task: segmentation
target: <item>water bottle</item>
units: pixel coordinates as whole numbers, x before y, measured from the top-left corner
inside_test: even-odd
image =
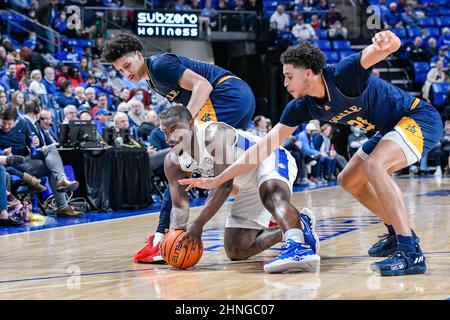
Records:
[[[31,158],[35,158],[36,156],[37,150],[36,146],[33,142],[33,137],[34,137],[37,135],[33,132],[32,131],[30,138],[31,157]]]
[[[28,202],[28,201],[25,200],[23,203],[22,216],[23,222],[27,223],[31,221],[31,217],[30,206]]]

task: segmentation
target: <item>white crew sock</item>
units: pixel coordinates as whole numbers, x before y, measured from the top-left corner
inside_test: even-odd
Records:
[[[156,246],[162,239],[164,236],[164,234],[162,233],[156,232],[154,238],[153,237],[153,242],[152,246]]]
[[[303,231],[301,229],[297,228],[292,228],[287,231],[284,236],[285,240],[291,239],[292,240],[299,243],[305,243]]]

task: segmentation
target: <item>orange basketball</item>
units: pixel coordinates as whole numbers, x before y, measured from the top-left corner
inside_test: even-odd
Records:
[[[203,245],[201,239],[194,249],[191,241],[187,249],[184,248],[184,243],[179,241],[184,235],[187,232],[183,230],[170,230],[164,237],[160,244],[160,251],[163,258],[168,264],[174,267],[181,269],[186,269],[191,267],[198,263],[202,255],[203,251]]]

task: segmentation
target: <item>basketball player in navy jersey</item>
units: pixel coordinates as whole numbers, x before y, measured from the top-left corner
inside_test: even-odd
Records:
[[[220,121],[239,129],[246,130],[255,110],[255,100],[251,89],[248,84],[223,68],[179,55],[167,53],[144,57],[143,52],[143,45],[137,37],[129,34],[119,34],[104,45],[103,52],[104,59],[112,64],[116,70],[133,82],[138,82],[145,78],[149,87],[172,102],[180,103],[188,109],[197,123],[202,123],[210,121]],[[172,204],[168,187],[164,195],[160,216],[160,221],[155,235],[150,236],[148,244],[133,257],[135,262],[153,263],[164,262],[159,252],[159,243],[170,223],[170,215]]]
[[[372,44],[359,53],[346,58],[335,65],[325,67],[325,59],[323,53],[311,44],[305,43],[288,49],[281,56],[286,89],[295,99],[288,103],[279,122],[264,139],[250,149],[231,166],[215,178],[184,179],[180,183],[197,187],[210,188],[221,184],[258,165],[249,161],[255,158],[259,164],[278,146],[295,131],[298,125],[311,119],[316,119],[338,124],[354,125],[367,130],[375,129],[379,132],[361,147],[338,177],[341,186],[369,209],[381,218],[388,228],[389,234],[373,246],[369,251],[369,255],[388,258],[371,264],[371,269],[382,275],[396,276],[410,274],[421,274],[426,272],[425,258],[418,244],[419,240],[410,226],[401,190],[390,175],[395,172],[420,160],[441,138],[443,126],[439,114],[433,106],[414,97],[389,83],[371,75],[372,67],[400,48],[401,40],[391,31],[381,31],[373,37]]]

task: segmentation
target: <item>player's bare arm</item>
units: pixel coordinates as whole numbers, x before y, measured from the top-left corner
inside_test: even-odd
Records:
[[[181,186],[177,183],[178,179],[186,177],[186,174],[182,170],[179,164],[178,165],[174,158],[175,156],[171,153],[165,158],[164,165],[164,170],[167,178],[169,182],[169,187],[171,192],[173,205],[170,218],[171,225],[169,226],[172,228],[175,226],[186,223],[188,219],[189,215],[189,198],[185,188]]]
[[[395,52],[399,49],[401,45],[401,39],[392,32],[388,30],[386,31],[378,32],[372,39],[372,45],[368,46],[362,51],[361,60],[361,65],[366,69],[370,68],[379,62],[383,60],[391,54]]]
[[[200,240],[204,225],[218,212],[230,194],[233,187],[233,181],[232,179],[211,190],[206,201],[205,206],[198,217],[191,223],[186,226],[187,233],[182,239],[181,241],[187,240],[185,244],[186,248],[192,240],[194,248],[199,240]],[[210,153],[214,158],[214,175],[216,176],[222,173],[226,168],[230,166],[230,162],[225,161],[228,159],[232,159],[233,152],[232,147],[235,137],[226,136],[232,131],[220,124],[213,124],[208,127],[205,136],[205,144]],[[180,184],[179,186],[183,188]]]
[[[183,74],[179,81],[179,86],[187,90],[192,91],[192,94],[188,104],[186,107],[191,113],[194,119],[197,115],[201,108],[206,102],[208,98],[213,89],[211,83],[206,79],[200,75],[190,69],[186,69]]]
[[[192,187],[197,187],[207,189],[213,189],[225,182],[251,170],[256,167],[262,162],[269,157],[269,156],[273,151],[284,143],[284,141],[292,135],[296,129],[296,127],[291,127],[278,123],[273,129],[256,144],[250,148],[234,163],[219,175],[212,178],[183,179],[179,181],[180,184],[185,185],[189,185],[188,189]]]

